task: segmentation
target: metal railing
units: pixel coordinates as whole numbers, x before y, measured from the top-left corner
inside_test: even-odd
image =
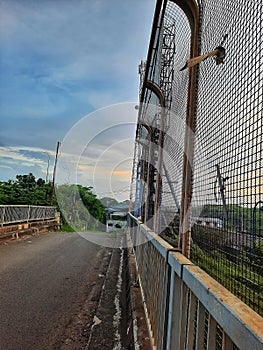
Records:
[[[56,217],[56,208],[49,206],[43,206],[21,205],[0,205],[0,226],[11,224],[27,222],[34,221],[42,220],[55,219]]]
[[[259,350],[263,348],[263,318],[256,313],[179,252],[132,215],[129,215],[128,220],[137,265],[137,269],[146,313],[153,346],[160,350],[198,350],[202,349],[211,350],[246,350],[250,349]]]

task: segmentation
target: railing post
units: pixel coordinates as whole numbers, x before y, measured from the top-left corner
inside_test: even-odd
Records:
[[[212,316],[210,315],[209,314],[208,330],[208,334],[207,339],[208,337],[207,344],[207,348],[208,350],[212,350],[216,348],[216,338],[217,326],[216,322]]]
[[[171,272],[172,274],[171,266],[168,264],[167,263],[165,273],[166,275],[164,279],[166,285],[165,292],[166,293],[165,298],[165,312],[164,316],[163,335],[163,350],[165,350],[167,349],[168,339],[168,334],[169,314],[170,301],[171,283]]]
[[[3,209],[1,221],[1,225],[3,228],[5,215],[5,210],[6,206],[3,206]]]
[[[196,109],[197,93],[198,71],[198,64],[190,69],[189,76],[188,99],[188,110],[186,118],[186,124],[184,148],[183,166],[182,189],[180,224],[180,237],[179,244],[182,249],[183,254],[188,258],[190,257],[190,241],[191,237],[190,226],[190,212],[192,197],[193,167],[195,141],[194,136],[196,125]],[[200,52],[199,41],[199,10],[195,1],[189,0],[185,1],[177,0],[176,2],[188,16],[189,22],[192,30],[191,45],[191,57],[198,56]]]
[[[171,273],[170,288],[169,303],[168,320],[167,335],[167,339],[166,350],[183,350],[185,347],[186,336],[187,314],[187,310],[188,290],[186,286],[178,275],[172,270]]]
[[[28,208],[27,217],[27,224],[29,222],[30,218],[30,211],[31,207],[29,204]]]
[[[199,300],[197,312],[197,318],[196,337],[196,349],[200,349],[202,348],[204,344],[205,330],[205,309]]]
[[[197,303],[197,299],[193,293],[191,292],[190,291],[189,300],[188,317],[187,328],[186,347],[188,349],[192,349],[194,348],[195,334],[195,323],[196,313]]]

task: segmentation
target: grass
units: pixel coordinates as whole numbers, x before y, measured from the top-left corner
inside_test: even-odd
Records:
[[[64,232],[76,232],[68,223],[64,223],[61,228],[61,231]]]
[[[262,316],[263,316],[263,297],[262,293],[263,287],[263,276],[253,270],[253,265],[247,262],[241,258],[237,258],[236,262],[230,260],[225,253],[217,251],[205,251],[195,244],[192,244],[191,255],[191,260],[195,263],[212,277],[238,297]]]
[[[247,252],[241,252],[236,255],[228,253],[225,249],[224,242],[225,241],[224,234],[218,235],[218,230],[213,230],[208,234],[207,230],[203,228],[198,228],[198,237],[201,241],[202,246],[192,242],[191,247],[191,256],[190,260],[206,272],[213,278],[262,316],[263,316],[263,293],[262,258],[262,246],[256,248],[255,254],[256,252],[257,259]],[[162,234],[162,237],[173,246],[177,247],[178,243],[178,236],[169,234]],[[213,246],[209,245],[213,242]]]

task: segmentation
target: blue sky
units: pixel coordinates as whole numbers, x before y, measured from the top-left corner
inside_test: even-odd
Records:
[[[134,102],[138,101],[138,65],[141,59],[146,58],[155,4],[155,0],[29,0],[0,0],[0,114],[1,118],[0,139],[0,182],[15,177],[16,174],[25,174],[31,172],[37,177],[45,178],[48,155],[50,155],[52,164],[57,141],[62,141],[76,123],[100,108],[117,103]],[[103,119],[94,119],[87,128],[92,131],[94,123],[104,128]],[[119,115],[115,122],[129,122],[125,116]],[[120,132],[116,133],[113,143],[117,142]],[[131,151],[127,149],[127,159]],[[131,136],[134,129],[131,125]]]

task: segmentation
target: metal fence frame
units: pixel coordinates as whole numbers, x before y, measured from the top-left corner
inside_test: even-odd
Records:
[[[159,350],[191,350],[195,349],[220,350],[228,350],[233,349],[246,350],[250,349],[259,350],[263,349],[263,318],[256,313],[184,256],[136,218],[130,214],[128,218],[128,223],[136,261],[138,274],[153,347]]]
[[[222,33],[229,30],[235,34],[227,44],[227,62],[219,67],[226,70],[220,73],[212,59],[188,69],[187,92],[183,91],[183,98],[187,99],[187,106],[184,111],[185,130],[182,160],[180,164],[183,173],[178,178],[179,185],[177,189],[181,192],[180,202],[173,196],[175,189],[170,185],[170,201],[180,207],[177,212],[174,204],[171,209],[172,220],[162,220],[175,238],[173,244],[181,249],[184,255],[209,273],[227,288],[263,316],[263,271],[262,267],[263,231],[263,214],[259,215],[262,202],[262,146],[254,144],[261,141],[260,130],[252,133],[257,126],[262,129],[259,114],[262,110],[259,79],[256,74],[260,67],[260,59],[259,44],[254,42],[262,30],[259,26],[262,15],[258,11],[260,5],[249,1],[243,1],[239,5],[240,16],[244,11],[242,5],[253,4],[242,20],[234,27],[236,16],[232,17],[228,28],[223,27],[225,23],[220,16],[224,13],[228,15],[236,11],[234,4],[226,0],[157,0],[151,36],[146,64],[140,66],[141,77],[140,102],[136,139],[132,184],[131,188],[135,188],[135,195],[131,195],[131,206],[133,213],[158,234],[165,236],[166,232],[160,230],[162,215],[161,207],[164,196],[165,165],[162,166],[164,139],[168,139],[165,133],[166,115],[164,109],[169,109],[171,105],[171,80],[165,87],[164,77],[166,72],[170,79],[173,75],[169,69],[164,72],[162,65],[164,24],[167,8],[172,4],[179,7],[167,15],[176,14],[179,9],[188,20],[190,31],[190,46],[188,58],[197,56],[206,51],[215,41],[220,43]],[[210,165],[208,176],[198,179],[198,175],[207,170],[198,153],[195,142],[197,133],[203,132],[205,148]],[[205,207],[218,200],[214,191],[217,191],[222,213],[214,216],[217,210],[216,205],[204,217],[191,213],[193,206],[200,203]],[[217,112],[217,106],[220,110],[216,123],[217,134],[220,135],[220,123],[223,118],[228,137],[220,139],[220,147],[210,135],[214,125],[213,113]],[[236,205],[238,210],[226,208],[225,192],[227,177],[227,165],[233,174],[232,184],[227,193],[230,199],[229,207]],[[239,35],[249,41],[244,50],[246,54],[235,59]],[[211,86],[215,83],[214,74],[220,86],[220,76],[224,82],[215,94],[210,94]],[[242,158],[243,139],[247,138],[250,143],[246,146],[247,158]],[[159,124],[156,122],[152,104],[159,110]],[[208,226],[192,222],[199,216]],[[235,128],[241,108],[243,121]],[[232,80],[236,83],[235,94],[231,96]],[[228,164],[220,168],[216,157]],[[232,134],[227,130],[230,118],[232,122]],[[209,184],[209,202],[204,198]],[[210,121],[210,131],[206,132],[206,120]],[[256,34],[254,38],[250,34],[254,27]],[[225,154],[232,148],[231,158]],[[236,155],[240,156],[239,163],[234,161]],[[240,73],[243,61],[246,68]],[[248,45],[255,56],[248,53]],[[254,172],[253,161],[258,161]],[[172,58],[166,46],[168,59]],[[251,64],[253,75],[248,72]],[[226,226],[228,213],[231,218]],[[199,196],[196,202],[193,193]],[[212,16],[216,8],[220,11]],[[226,106],[221,100],[228,101]],[[242,135],[238,138],[238,129]],[[226,160],[218,156],[225,155]],[[224,5],[221,12],[220,3]],[[209,83],[210,91],[205,85]],[[250,132],[255,136],[249,138]],[[178,29],[182,25],[179,20]],[[244,94],[239,97],[240,90]],[[182,68],[177,65],[175,70]],[[221,105],[216,105],[220,99]],[[208,120],[202,117],[208,115]],[[243,221],[250,224],[243,225]],[[238,25],[243,22],[243,27]],[[226,94],[230,96],[228,100]]]
[[[43,220],[55,219],[56,215],[56,208],[51,206],[45,206],[23,205],[0,205],[0,226],[11,224],[34,221]]]

